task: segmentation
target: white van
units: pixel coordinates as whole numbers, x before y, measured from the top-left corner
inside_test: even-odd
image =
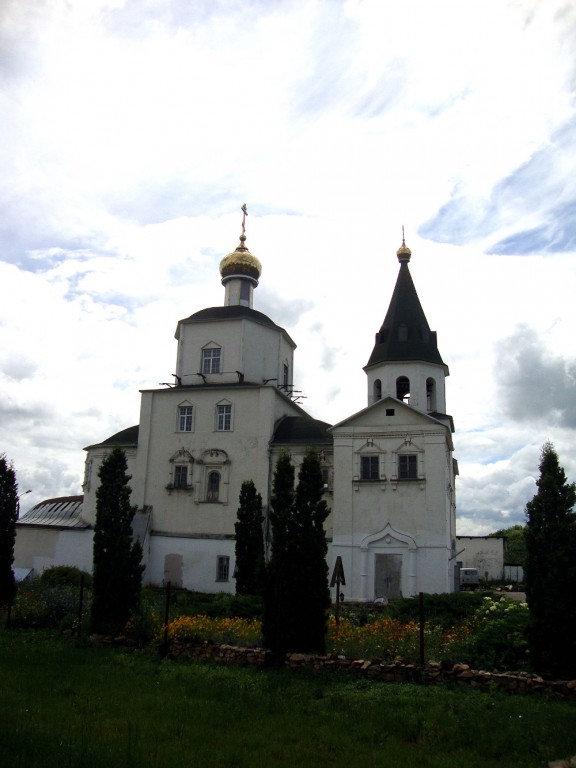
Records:
[[[477,568],[464,567],[460,569],[460,586],[461,590],[466,589],[474,590],[478,588],[479,584],[479,573]]]

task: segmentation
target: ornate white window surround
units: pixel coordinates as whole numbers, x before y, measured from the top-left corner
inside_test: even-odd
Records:
[[[182,447],[171,456],[169,460],[170,466],[170,478],[166,488],[169,492],[176,491],[184,491],[193,492],[194,486],[194,459],[192,455],[186,448]]]
[[[230,467],[231,463],[226,451],[214,448],[205,451],[196,463],[199,469],[196,479],[197,489],[195,496],[195,503],[228,504],[229,498]]]

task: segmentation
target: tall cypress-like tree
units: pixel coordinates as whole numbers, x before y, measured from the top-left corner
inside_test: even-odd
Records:
[[[131,489],[128,482],[126,455],[122,449],[115,447],[103,461],[99,471],[100,485],[96,493],[96,522],[94,534],[93,565],[94,569],[93,580],[92,627],[96,633],[116,633],[124,628],[139,600],[143,569],[142,560],[142,548],[139,542],[133,540],[132,523],[137,508],[130,504]]]
[[[547,442],[541,451],[540,470],[536,496],[526,505],[527,524],[525,536],[527,552],[525,569],[527,602],[530,612],[529,643],[531,665],[536,672],[561,677],[576,678],[576,603],[574,596],[576,589],[576,516],[572,510],[576,501],[576,487],[574,483],[569,483],[552,444]]]
[[[262,499],[261,494],[257,492],[254,482],[250,480],[242,483],[239,499],[239,506],[235,526],[236,540],[235,549],[236,571],[236,593],[240,595],[257,595],[262,596],[264,591],[265,559],[263,528]]]
[[[323,498],[324,487],[319,454],[309,449],[300,467],[295,502],[295,513],[299,540],[297,544],[298,562],[294,576],[296,592],[301,596],[298,640],[300,646],[299,650],[307,650],[317,653],[324,653],[326,648],[327,610],[330,604],[330,596],[328,584],[327,545],[324,524],[329,512],[327,505]]]
[[[14,559],[14,551],[16,531],[16,522],[18,518],[18,490],[14,468],[7,460],[3,454],[0,458],[0,607],[10,606],[15,598],[16,586],[14,572],[12,566]]]
[[[274,473],[271,506],[269,516],[271,528],[272,542],[270,559],[267,565],[264,599],[263,632],[264,645],[274,653],[281,654],[286,652],[286,640],[291,619],[290,614],[292,610],[289,557],[290,551],[288,544],[294,505],[294,468],[288,453],[282,453],[277,462]]]
[[[326,562],[327,544],[323,525],[328,513],[327,504],[322,500],[323,486],[319,456],[309,450],[300,467],[298,487],[294,494],[294,471],[288,454],[282,454],[276,466],[271,507],[272,549],[267,571],[264,619],[264,641],[266,646],[276,653],[297,652],[323,653],[325,649],[326,623],[326,611],[329,605],[328,570]]]

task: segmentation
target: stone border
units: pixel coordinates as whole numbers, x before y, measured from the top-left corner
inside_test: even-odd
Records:
[[[472,669],[466,664],[428,662],[422,670],[416,664],[406,664],[400,659],[387,663],[376,660],[349,659],[343,656],[319,656],[307,654],[293,653],[285,656],[282,665],[294,671],[306,670],[319,671],[344,671],[381,682],[404,682],[442,685],[456,682],[487,690],[496,688],[517,695],[546,694],[559,698],[576,700],[576,680],[547,680],[539,676],[526,673],[494,673]],[[202,659],[225,664],[263,668],[273,666],[275,660],[272,652],[261,648],[247,648],[224,644],[203,643],[195,644],[172,640],[169,645],[168,654],[173,659]]]

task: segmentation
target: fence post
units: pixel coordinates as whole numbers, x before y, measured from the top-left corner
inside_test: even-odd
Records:
[[[84,593],[84,575],[81,573],[80,578],[79,606],[78,609],[78,622],[77,637],[79,638],[81,637],[82,627],[83,605]]]
[[[167,649],[168,647],[168,633],[169,611],[170,601],[171,583],[169,580],[166,585],[165,602],[164,630],[164,648]]]
[[[419,656],[420,666],[422,670],[424,668],[425,660],[424,637],[424,593],[419,591]]]

